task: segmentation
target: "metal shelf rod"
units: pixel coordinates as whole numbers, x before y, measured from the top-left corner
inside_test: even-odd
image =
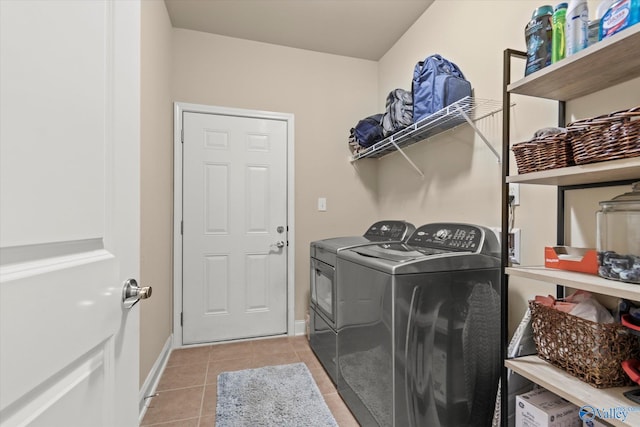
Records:
[[[498,163],[501,163],[501,158],[499,154],[496,149],[492,146],[488,140],[484,135],[477,127],[475,124],[469,117],[462,109],[458,108],[459,113],[468,123],[473,129],[476,133],[493,153],[496,157]]]
[[[420,169],[406,154],[396,143],[392,138],[390,142],[395,146],[397,150],[410,164],[418,173],[422,178],[424,178],[424,174]]]

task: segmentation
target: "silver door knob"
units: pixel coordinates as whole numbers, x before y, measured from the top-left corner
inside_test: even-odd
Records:
[[[142,299],[146,299],[151,297],[152,293],[152,287],[139,287],[135,279],[129,279],[124,282],[122,297],[123,306],[126,308],[131,308],[138,302]]]
[[[274,246],[278,248],[283,248],[285,246],[285,242],[283,241],[277,241],[276,243],[271,245],[272,246]]]

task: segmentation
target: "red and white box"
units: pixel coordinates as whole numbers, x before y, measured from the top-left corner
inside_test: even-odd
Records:
[[[545,247],[545,267],[592,274],[596,275],[598,271],[597,253],[595,249],[587,248],[578,248],[566,246],[557,246],[549,247]]]

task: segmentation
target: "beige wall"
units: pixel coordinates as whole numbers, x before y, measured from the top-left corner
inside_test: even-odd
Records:
[[[378,166],[379,209],[382,216],[403,216],[417,224],[441,220],[464,221],[492,226],[500,225],[500,167],[489,150],[467,125],[408,148],[406,152],[421,168],[426,175],[424,180],[412,170],[403,158],[396,154],[383,158]],[[379,63],[378,109],[382,109],[387,92],[397,87],[410,89],[414,64],[432,53],[439,53],[457,64],[473,84],[475,97],[502,100],[502,83],[503,51],[507,48],[525,50],[524,28],[539,1],[468,1],[436,0]],[[555,244],[556,228],[555,222],[556,192],[554,187],[523,185],[521,189],[521,206],[516,209],[516,227],[521,228],[523,264],[543,264],[543,246]],[[529,139],[536,129],[557,124],[556,102],[521,96],[513,96],[511,138],[514,143]],[[640,78],[612,89],[568,103],[569,120],[588,117],[640,104]],[[593,213],[605,195],[619,194],[620,188],[604,190],[584,190],[571,195],[567,216],[574,219],[570,228],[570,236],[575,245],[595,246],[595,221]],[[511,279],[510,307],[512,328],[521,318],[527,299],[538,293],[555,293],[555,286]],[[497,149],[501,150],[501,113],[481,121],[477,125]],[[514,60],[512,82],[523,77],[524,61]]]
[[[141,306],[141,383],[146,376],[171,332],[172,254],[172,101],[291,113],[295,114],[295,184],[296,282],[295,320],[303,320],[308,306],[308,242],[329,236],[361,234],[372,221],[382,218],[403,218],[418,224],[439,220],[472,222],[493,226],[500,225],[500,166],[491,152],[467,125],[408,148],[407,152],[426,174],[424,180],[396,153],[379,160],[366,160],[348,163],[347,133],[361,117],[383,111],[387,93],[397,87],[410,89],[414,64],[431,53],[440,53],[458,64],[472,83],[477,97],[502,100],[502,53],[505,48],[524,49],[523,28],[539,1],[436,1],[379,63],[289,48],[171,28],[163,2],[144,0],[143,4],[142,51],[142,282],[154,286],[154,297]],[[524,264],[542,264],[542,247],[555,242],[555,187],[521,186],[521,206],[516,209],[516,226],[522,229]],[[596,203],[626,189],[572,191],[567,215],[573,219],[569,232],[572,244],[593,246]],[[556,124],[555,102],[514,95],[512,111],[512,142],[527,140],[536,129]],[[640,104],[640,78],[617,87],[567,104],[572,118],[586,117]],[[511,310],[512,325],[520,319],[527,299],[538,293],[554,293],[554,286],[512,279]],[[501,112],[476,124],[500,152],[502,118]],[[513,81],[523,76],[524,62],[515,60]],[[328,212],[317,212],[317,197],[327,197]]]
[[[140,385],[144,382],[172,331],[172,298],[173,294],[172,273],[173,151],[173,131],[171,85],[171,45],[172,29],[164,2],[149,0],[143,0],[142,8],[141,43],[142,47],[141,68],[141,270],[140,277],[141,285],[153,287],[153,296],[140,305],[141,318],[140,327]]]
[[[349,130],[360,118],[373,113],[377,95],[377,62],[362,60],[248,41],[182,29],[173,29],[173,100],[181,102],[290,113],[295,115],[295,320],[304,320],[308,304],[309,274],[309,243],[315,239],[348,234],[362,234],[368,225],[377,218],[375,165],[357,165],[362,172],[356,174],[356,168],[347,161],[349,153],[347,142]],[[328,211],[317,212],[317,197],[327,197]]]

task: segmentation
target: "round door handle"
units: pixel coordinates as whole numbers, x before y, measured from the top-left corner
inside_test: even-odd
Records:
[[[277,241],[276,243],[271,245],[272,246],[274,246],[278,248],[283,248],[285,246],[285,242],[281,240],[282,241]]]
[[[146,299],[151,297],[152,293],[152,287],[139,287],[135,279],[129,279],[125,281],[123,287],[122,300],[124,308],[131,308],[138,302],[142,299]]]

